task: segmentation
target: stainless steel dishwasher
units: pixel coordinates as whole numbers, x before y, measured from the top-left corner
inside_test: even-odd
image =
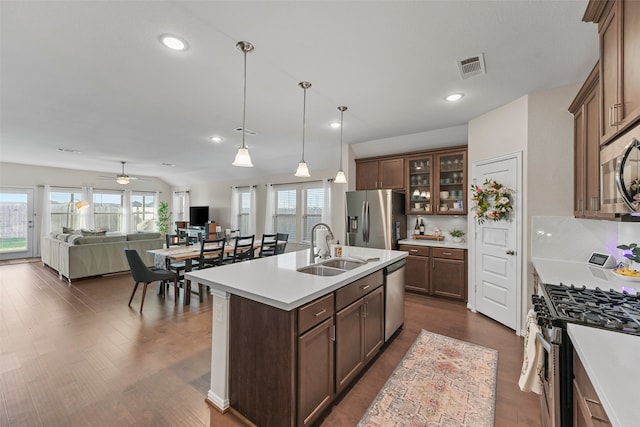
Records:
[[[404,321],[405,280],[405,268],[406,262],[404,259],[388,266],[384,268],[385,282],[385,342],[403,325]]]

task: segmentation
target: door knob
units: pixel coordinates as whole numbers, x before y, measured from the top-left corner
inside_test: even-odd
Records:
[[[513,250],[506,250],[505,254],[506,253],[508,255],[515,255],[515,251]]]

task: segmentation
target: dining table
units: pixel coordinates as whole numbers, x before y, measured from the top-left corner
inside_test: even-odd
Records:
[[[185,272],[190,272],[193,268],[193,260],[197,260],[200,256],[201,248],[201,244],[194,244],[192,245],[177,245],[166,248],[148,250],[147,252],[155,255],[156,259],[160,258],[164,260],[163,269],[171,262],[185,261]],[[190,280],[185,279],[184,290],[185,288],[183,303],[185,305],[190,305],[191,284]],[[233,240],[231,243],[225,243],[224,254],[233,254],[235,247]],[[200,298],[201,303],[203,299],[203,286],[199,284],[198,294]],[[256,242],[253,246],[254,251],[259,250],[261,246],[261,242]],[[213,244],[204,246],[208,249],[214,249],[216,246]],[[287,244],[283,240],[277,244]]]

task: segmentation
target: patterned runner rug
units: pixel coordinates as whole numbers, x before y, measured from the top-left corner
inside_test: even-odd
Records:
[[[357,427],[384,427],[395,426],[399,427],[436,426],[494,426],[497,363],[498,355],[497,351],[423,330],[381,390],[359,423]]]

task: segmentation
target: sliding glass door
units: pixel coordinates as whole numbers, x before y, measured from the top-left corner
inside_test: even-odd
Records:
[[[28,189],[4,187],[0,187],[0,260],[23,258],[29,258],[33,257],[34,212],[34,189]]]

